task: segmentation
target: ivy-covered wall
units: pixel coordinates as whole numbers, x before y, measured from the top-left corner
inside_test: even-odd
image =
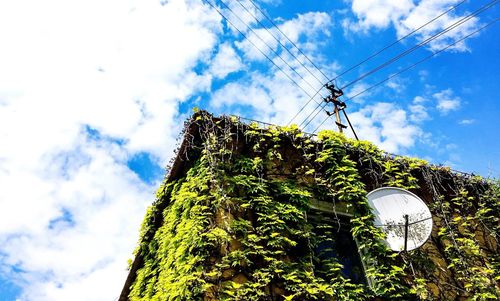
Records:
[[[134,262],[120,300],[436,300],[498,300],[500,296],[499,279],[499,226],[500,182],[458,173],[411,158],[389,156],[367,142],[350,140],[335,132],[326,131],[313,138],[294,127],[275,127],[261,128],[257,123],[245,124],[233,117],[216,118],[202,111],[194,114],[186,125],[183,143],[168,177],[158,191],[157,198],[146,214]],[[373,225],[373,218],[366,197],[367,192],[382,186],[392,186],[408,189],[422,198],[431,209],[434,225],[432,236],[420,249],[404,253],[391,252],[382,242],[383,232]],[[356,239],[371,285],[353,283],[342,275],[340,263],[331,258],[321,264],[323,271],[314,268],[321,259],[312,250],[321,239],[313,230],[307,215],[314,201],[330,202],[333,211],[339,205],[351,213],[352,236]]]

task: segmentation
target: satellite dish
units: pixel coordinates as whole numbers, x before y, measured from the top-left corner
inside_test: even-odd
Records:
[[[393,251],[406,251],[415,249],[424,244],[431,235],[432,227],[432,216],[429,209],[423,201],[416,195],[404,189],[392,187],[383,187],[371,191],[367,196],[369,204],[375,217],[375,226],[379,227],[387,234],[386,243]]]

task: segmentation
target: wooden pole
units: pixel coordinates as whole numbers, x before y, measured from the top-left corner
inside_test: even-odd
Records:
[[[336,118],[337,125],[340,133],[343,133],[343,129],[341,125],[341,121],[338,107],[337,105],[334,105],[334,110]]]

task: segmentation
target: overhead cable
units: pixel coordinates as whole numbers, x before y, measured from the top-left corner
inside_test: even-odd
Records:
[[[457,40],[443,48],[432,54],[403,69],[387,78],[375,84],[353,96],[350,98],[351,100],[357,97],[371,89],[383,83],[404,72],[429,59],[442,52],[448,49],[470,37],[475,34],[485,29],[500,20],[500,18],[497,18],[483,26],[467,35],[458,40]],[[321,125],[323,125],[330,116],[326,116],[322,123],[316,129],[313,134],[318,130]],[[346,115],[345,115],[350,125],[351,125],[349,120]],[[353,130],[352,126],[351,127]]]
[[[386,50],[390,48],[405,39],[411,36],[415,33],[421,29],[434,22],[451,11],[455,9],[462,4],[468,0],[463,0],[455,5],[449,8],[449,9],[430,20],[424,24],[420,26],[404,36],[398,39],[374,53],[369,56],[362,61],[344,71],[327,82],[329,83],[351,71],[370,60]]]
[[[220,2],[247,28],[260,40],[286,65],[298,76],[312,89],[315,90],[316,88],[309,83],[301,74],[296,71],[294,67],[293,67],[274,49],[255,32],[252,27],[245,23],[242,18],[231,9],[225,2],[221,0]],[[249,37],[245,38],[249,41],[250,41]],[[312,94],[307,93],[308,97]],[[252,43],[254,46],[256,45]],[[242,33],[241,30],[240,33]]]
[[[311,96],[308,91],[307,91],[300,85],[287,73],[279,66],[263,51],[258,47],[237,27],[221,12],[219,8],[218,8],[208,0],[201,0],[211,6],[212,8],[216,10],[221,17],[226,20],[226,22],[234,28],[242,35],[244,39],[248,40],[250,44],[254,47],[279,70],[294,84],[303,91],[306,95],[310,97]]]
[[[359,78],[349,83],[340,89],[343,89],[349,86],[371,74],[391,64],[399,59],[404,56],[414,51],[420,47],[426,44],[447,32],[461,25],[469,20],[476,15],[483,12],[488,9],[489,9],[499,1],[495,0],[484,5],[480,8],[451,25],[444,29],[440,32],[432,36],[418,44],[394,57],[390,60],[386,62],[374,69],[366,73]],[[306,123],[306,126],[317,116],[324,106],[314,115],[314,117]],[[382,82],[386,81],[395,76],[395,75],[383,81]],[[356,97],[362,94],[361,93],[357,93]],[[320,106],[319,104],[315,110]],[[366,90],[372,89],[371,87]],[[429,58],[433,56],[431,55]]]
[[[312,133],[313,134],[315,134],[318,129],[332,116],[329,116],[328,114],[327,118],[324,119],[316,128]]]
[[[314,63],[294,42],[284,33],[283,32],[276,24],[260,7],[255,4],[253,0],[249,0],[249,1],[263,16],[267,18],[274,27],[292,44],[309,62],[323,75],[326,80],[328,80],[329,79],[327,75],[315,64]]]
[[[307,127],[312,121],[313,120],[317,117],[320,112],[326,107],[327,103],[325,102],[324,102],[321,107],[321,109],[317,111],[315,115],[311,118],[309,120],[303,127],[303,129],[304,131]],[[301,124],[302,126],[302,123],[308,119],[304,120]],[[299,124],[299,128],[301,127]],[[309,116],[312,115],[311,113]],[[314,112],[317,110],[313,111]]]
[[[294,116],[288,123],[287,125],[290,125],[293,121],[302,111],[314,98],[315,97],[320,93],[321,89],[320,87],[319,91],[318,89],[315,94],[309,98],[309,99],[302,107]],[[317,107],[321,105],[321,101],[320,103],[316,102],[318,105],[314,110],[314,112],[317,108]],[[307,119],[310,115],[306,118]]]
[[[302,54],[315,69],[319,71],[326,80],[329,80],[329,78],[294,42],[286,35],[272,19],[272,18],[268,16],[266,12],[259,7],[253,0],[249,0],[253,7],[259,11],[276,29],[290,44],[298,50],[300,54]],[[287,125],[289,125],[295,120],[305,107],[307,107],[312,100],[320,93],[323,87],[323,82],[313,75],[322,85],[297,112],[290,120]],[[281,46],[286,49],[290,54],[290,50],[280,43]],[[301,63],[302,67],[303,66],[311,73],[306,66]],[[322,104],[315,101],[319,106]],[[260,21],[259,24],[265,28]],[[297,61],[301,62],[300,61],[297,57]],[[276,39],[274,35],[272,36]],[[316,107],[314,111],[318,108]]]
[[[299,124],[299,128],[301,128],[302,125],[309,120],[310,117],[315,113],[317,114],[313,117],[314,119],[316,115],[317,116],[318,113],[315,112],[320,108],[320,112],[326,105],[326,102],[323,102],[319,104],[314,108],[314,110],[310,112],[308,116]],[[306,127],[308,124],[307,122]]]
[[[411,53],[421,47],[427,44],[446,33],[454,29],[463,24],[475,16],[489,9],[495,5],[500,0],[493,0],[478,9],[472,13],[468,15],[439,32],[440,33],[435,34],[421,42],[392,58],[384,63],[369,71],[365,73],[361,76],[345,85],[340,89],[344,89],[374,73],[382,69],[403,57]]]
[[[242,8],[251,16],[252,16],[254,20],[272,36],[276,42],[278,42],[280,46],[288,52],[302,67],[306,70],[323,86],[323,82],[300,60],[271,32],[245,5],[243,5],[241,1],[237,1]]]
[[[403,69],[395,73],[383,80],[371,86],[351,97],[349,99],[353,99],[363,94],[372,89],[402,73],[407,71],[411,69],[417,65],[427,60],[444,51],[477,33],[488,27],[493,24],[499,20],[500,20],[499,18],[497,18],[478,29],[458,40],[452,43],[432,54],[427,56],[422,59]]]
[[[421,29],[434,22],[451,11],[455,9],[467,0],[462,0],[462,1],[451,7],[447,10],[439,15],[430,20],[404,36],[398,39],[374,53],[362,61],[346,70],[341,73],[334,78],[330,79],[327,83],[331,83],[341,76],[351,71],[370,60],[381,53],[395,45],[401,41],[409,37]],[[289,122],[288,125],[296,118],[307,105],[311,102],[312,98],[310,98],[307,103],[303,106]],[[271,18],[268,18],[266,14],[251,1],[253,0],[249,0],[258,10],[272,22]],[[320,105],[318,104],[315,108],[301,124],[305,122],[318,108]],[[321,91],[321,87],[315,94],[314,97]],[[279,29],[273,22],[276,28]],[[318,67],[317,69],[321,71]],[[313,62],[309,60],[311,63]]]
[[[327,103],[325,102],[318,104],[312,112],[303,120],[299,126],[299,129],[306,121],[307,123],[305,124],[304,129],[305,129],[313,119],[326,107]],[[352,99],[350,98],[345,95],[341,96],[345,99],[346,98],[348,98],[344,101],[348,101]],[[316,113],[312,119],[307,122],[310,117],[314,114],[315,113]],[[318,110],[319,107],[319,112]]]

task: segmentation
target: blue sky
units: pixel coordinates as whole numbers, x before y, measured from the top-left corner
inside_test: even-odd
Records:
[[[337,80],[338,85],[343,86],[471,13],[491,1],[428,0],[262,1],[255,2],[302,52],[297,50],[249,1],[211,1],[247,36],[246,40],[210,6],[199,0],[142,1],[136,0],[42,1],[0,2],[0,5],[0,173],[0,300],[115,300],[127,274],[126,267],[137,240],[139,225],[172,156],[184,121],[195,106],[219,114],[235,114],[285,126],[299,112],[294,122],[301,124],[316,106],[314,100],[302,108],[325,80],[321,72],[330,79],[455,5],[458,7]],[[479,33],[392,79],[347,102],[347,110],[359,137],[373,142],[388,152],[418,157],[462,171],[477,173],[486,177],[500,177],[500,132],[497,95],[500,45],[496,23]],[[500,8],[494,5],[454,30],[345,89],[346,96],[352,96],[456,41],[498,18]],[[305,130],[313,132],[327,116],[322,111]],[[329,119],[321,128],[335,128]],[[263,25],[253,19],[243,6],[252,12]],[[287,49],[275,41],[268,31],[273,33]],[[222,4],[227,2],[238,18]],[[316,69],[302,54],[306,55],[321,71]],[[267,55],[276,65],[272,64],[261,52]]]

